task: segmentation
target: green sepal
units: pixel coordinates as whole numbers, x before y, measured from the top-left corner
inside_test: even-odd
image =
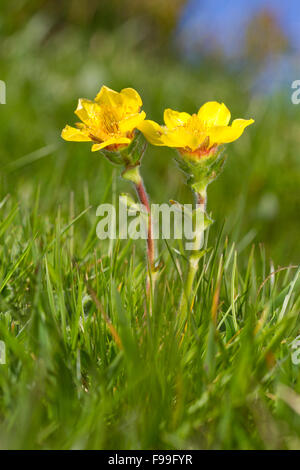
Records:
[[[110,151],[105,149],[101,149],[103,150],[100,150],[100,153],[112,163],[116,165],[120,165],[120,166],[124,165],[124,161],[122,155],[120,151]]]
[[[223,152],[223,148],[219,148],[216,152],[206,157],[202,157],[198,160],[192,159],[188,155],[179,154],[175,159],[179,167],[187,176],[187,183],[195,192],[200,193],[204,191],[208,184],[210,184],[213,180],[217,178],[222,171],[225,163],[226,157]]]
[[[130,144],[126,147],[118,151],[112,151],[105,149],[100,150],[100,153],[112,163],[118,165],[124,165],[125,167],[134,166],[138,165],[146,150],[147,142],[143,135],[139,130],[135,130],[135,134],[133,139]]]
[[[145,152],[147,146],[147,142],[144,136],[140,131],[136,130],[134,138],[128,147],[127,147],[123,150],[121,152],[125,165],[130,165],[134,166],[138,164],[141,160]]]

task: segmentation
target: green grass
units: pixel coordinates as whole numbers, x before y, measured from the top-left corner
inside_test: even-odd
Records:
[[[154,448],[257,449],[300,448],[300,366],[292,363],[290,344],[300,332],[299,221],[299,111],[286,96],[250,97],[248,75],[233,75],[216,66],[191,67],[166,54],[152,54],[138,34],[138,23],[127,23],[112,33],[68,24],[54,33],[51,19],[39,12],[19,28],[8,28],[0,53],[3,65],[0,78],[7,82],[7,104],[0,107],[0,336],[6,345],[7,365],[0,365],[0,448],[18,448],[150,449]],[[164,107],[194,112],[206,100],[214,99],[226,102],[234,117],[255,118],[255,123],[241,139],[228,147],[228,160],[224,173],[208,190],[208,209],[215,221],[206,239],[207,247],[214,247],[201,260],[194,287],[195,300],[184,336],[176,328],[176,317],[187,263],[177,242],[159,243],[164,269],[158,281],[152,316],[144,316],[146,295],[144,245],[142,241],[102,242],[96,236],[96,208],[100,203],[113,201],[121,191],[132,191],[109,163],[90,151],[89,145],[61,142],[60,132],[64,125],[75,121],[74,111],[78,96],[94,97],[103,82],[116,90],[131,85],[141,93],[148,118],[161,121]],[[141,169],[152,201],[159,204],[173,198],[183,203],[193,201],[169,150],[148,148]]]
[[[0,334],[7,346],[7,365],[2,365],[0,378],[1,396],[1,447],[18,448],[226,448],[282,448],[299,447],[300,418],[293,408],[299,407],[299,396],[289,395],[300,391],[299,366],[292,365],[290,344],[299,330],[299,270],[291,268],[269,276],[275,269],[266,259],[263,248],[249,248],[244,256],[240,256],[235,246],[221,235],[215,243],[215,248],[202,259],[197,279],[197,295],[185,334],[179,334],[175,326],[176,313],[181,291],[180,271],[186,269],[185,260],[175,252],[164,251],[165,268],[160,278],[152,317],[144,316],[145,288],[144,261],[130,240],[122,246],[116,242],[109,256],[106,244],[102,247],[96,240],[93,229],[79,240],[80,226],[87,212],[63,217],[59,208],[51,224],[41,216],[37,195],[30,210],[19,210],[10,198],[3,202],[0,232],[3,242],[1,248],[1,309]],[[173,264],[180,262],[180,269]]]

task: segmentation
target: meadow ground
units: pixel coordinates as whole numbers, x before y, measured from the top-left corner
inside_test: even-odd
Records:
[[[35,15],[25,27],[8,35],[3,43],[1,78],[7,85],[7,104],[0,107],[1,166],[0,171],[0,338],[6,345],[6,365],[0,365],[0,448],[166,449],[265,449],[300,448],[300,368],[292,359],[292,342],[300,332],[299,309],[299,209],[300,205],[299,112],[286,95],[251,95],[248,75],[226,72],[216,66],[192,67],[171,57],[160,57],[139,49],[139,37],[132,24],[125,25],[112,35],[78,35],[70,26],[48,38],[48,22],[42,15]],[[121,191],[134,193],[128,184],[120,179],[118,169],[90,150],[89,144],[63,143],[60,133],[65,124],[74,122],[72,114],[79,96],[93,98],[103,83],[116,90],[132,85],[142,95],[147,116],[161,122],[164,107],[194,112],[204,102],[211,99],[226,102],[234,117],[255,118],[255,123],[241,139],[227,148],[228,160],[224,173],[208,190],[208,207],[215,221],[204,243],[213,248],[201,260],[195,287],[195,300],[185,333],[179,335],[175,320],[187,262],[177,241],[160,242],[164,269],[158,281],[152,316],[144,317],[145,289],[144,245],[142,241],[100,241],[96,235],[96,207],[103,202],[114,202]],[[161,203],[173,199],[185,202],[193,201],[183,176],[172,160],[172,150],[149,147],[144,157],[142,170],[152,202]]]

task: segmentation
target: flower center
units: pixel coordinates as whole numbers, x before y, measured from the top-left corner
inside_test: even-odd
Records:
[[[187,123],[187,128],[196,134],[205,134],[207,127],[207,126],[204,121],[201,121],[197,115],[198,114],[193,114]]]
[[[99,117],[104,131],[105,131],[109,134],[120,134],[119,125],[120,116],[118,116],[118,113],[116,109],[103,107],[100,112],[100,116]]]

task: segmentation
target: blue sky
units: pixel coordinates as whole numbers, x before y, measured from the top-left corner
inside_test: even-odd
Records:
[[[276,16],[282,29],[289,40],[291,45],[294,50],[300,51],[300,0],[190,0],[184,10],[178,26],[178,33],[183,32],[187,47],[196,40],[204,40],[204,45],[208,50],[211,42],[204,39],[211,38],[220,45],[226,55],[236,55],[243,44],[243,35],[247,22],[254,16],[261,11],[267,8]]]

